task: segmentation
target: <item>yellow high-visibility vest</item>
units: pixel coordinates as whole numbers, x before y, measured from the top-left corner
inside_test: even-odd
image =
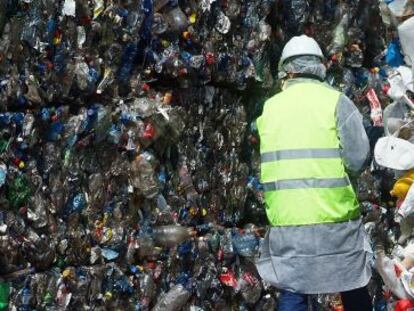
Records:
[[[350,182],[340,155],[340,145],[336,125],[336,107],[341,93],[322,83],[310,81],[297,83],[266,101],[262,115],[256,120],[260,138],[261,168],[261,179],[265,192],[266,212],[269,220],[273,226],[288,226],[343,222],[359,218],[360,212],[356,196]]]

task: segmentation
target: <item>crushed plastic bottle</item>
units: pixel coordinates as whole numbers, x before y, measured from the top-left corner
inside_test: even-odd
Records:
[[[155,306],[151,311],[171,311],[180,310],[184,306],[192,294],[186,290],[181,284],[179,284],[169,290],[164,296],[160,298]]]

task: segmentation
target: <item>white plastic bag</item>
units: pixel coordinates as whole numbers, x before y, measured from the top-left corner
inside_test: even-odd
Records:
[[[414,63],[414,16],[408,19],[398,26],[398,32],[400,39],[402,49],[405,56],[405,60],[408,65],[412,66]]]
[[[397,72],[401,75],[405,88],[411,91],[412,92],[414,92],[414,79],[412,69],[406,66],[401,66],[397,68]]]
[[[71,16],[75,17],[76,15],[76,2],[73,0],[65,0],[62,12],[62,14],[67,16]]]
[[[396,170],[408,170],[414,168],[414,145],[407,141],[402,139],[391,136],[380,138],[376,144],[374,151],[374,156],[377,163],[382,166]]]
[[[411,298],[414,297],[414,288],[413,286],[414,274],[412,270],[408,271],[404,271],[401,276],[401,281],[403,285],[405,290],[407,293]]]
[[[414,184],[412,184],[402,204],[398,210],[398,214],[402,217],[406,217],[411,214],[414,213]]]
[[[390,259],[392,258],[387,257],[383,251],[377,251],[376,256],[376,268],[378,272],[381,276],[387,288],[396,296],[401,299],[410,299],[412,298],[407,292],[401,280],[400,276],[402,276],[397,272],[399,271],[402,273],[406,272],[406,269],[396,260]]]

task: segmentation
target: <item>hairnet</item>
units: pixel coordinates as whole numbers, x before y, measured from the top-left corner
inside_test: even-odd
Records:
[[[281,78],[287,73],[302,74],[309,74],[318,76],[320,79],[324,80],[326,76],[326,68],[319,57],[315,56],[307,55],[303,55],[305,56],[300,56],[289,59],[282,65],[282,73]]]

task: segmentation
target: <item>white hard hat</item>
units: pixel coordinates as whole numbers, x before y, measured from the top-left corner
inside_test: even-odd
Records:
[[[288,59],[292,57],[299,56],[306,56],[304,55],[316,56],[323,60],[324,56],[320,47],[316,41],[312,38],[305,35],[296,36],[289,40],[285,46],[282,53],[279,63],[279,70],[280,70],[284,62]]]
[[[408,170],[414,168],[414,145],[407,141],[393,136],[388,136],[379,139],[374,149],[374,155],[376,162],[380,165],[391,169],[398,170]]]

